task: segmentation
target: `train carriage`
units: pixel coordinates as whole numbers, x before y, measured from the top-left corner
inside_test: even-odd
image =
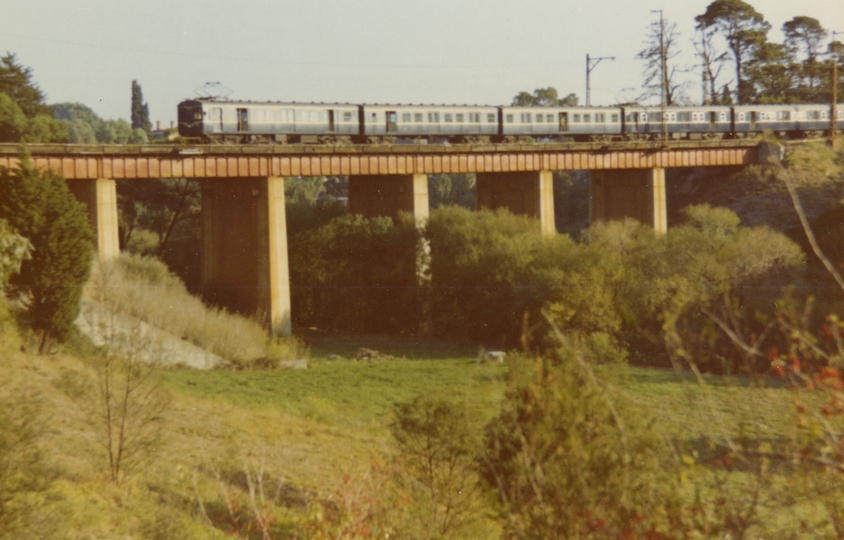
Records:
[[[495,136],[499,132],[498,107],[493,106],[453,105],[362,105],[363,133],[368,136],[411,137],[440,136],[446,138],[450,137]]]
[[[206,138],[215,142],[264,142],[271,141],[284,142],[309,137],[332,135],[349,136],[358,135],[360,130],[358,106],[349,104],[254,102],[232,102],[216,100],[189,100],[179,104],[179,129],[181,136]]]
[[[598,107],[524,107],[510,106],[502,108],[502,136],[524,136],[557,138],[570,137],[579,140],[617,136],[621,134],[620,108]]]
[[[684,138],[690,136],[714,136],[731,132],[731,114],[730,107],[720,106],[687,106],[667,108],[664,113],[662,107],[624,107],[624,133],[630,138],[652,138],[661,134],[666,130],[673,138]]]

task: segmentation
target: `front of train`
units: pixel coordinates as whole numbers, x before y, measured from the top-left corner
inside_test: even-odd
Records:
[[[178,106],[178,130],[180,135],[185,138],[199,138],[203,137],[203,102],[196,100],[187,100],[182,102]]]

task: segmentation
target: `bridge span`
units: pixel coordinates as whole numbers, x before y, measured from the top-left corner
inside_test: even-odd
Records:
[[[87,205],[100,259],[109,259],[119,255],[116,179],[186,178],[201,181],[202,219],[201,282],[217,302],[237,311],[258,315],[275,333],[290,334],[290,301],[284,187],[284,176],[349,175],[349,211],[367,216],[394,216],[404,210],[423,222],[429,214],[427,174],[476,173],[478,208],[501,208],[538,218],[542,234],[554,234],[552,171],[591,170],[590,220],[595,221],[633,217],[664,233],[667,229],[665,185],[665,168],[683,167],[736,166],[761,163],[772,150],[755,139],[651,142],[449,145],[433,144],[353,145],[229,145],[192,146],[161,144],[139,145],[29,145],[29,151],[36,166],[63,175],[76,198]],[[0,145],[0,167],[16,168],[18,164],[18,145]]]

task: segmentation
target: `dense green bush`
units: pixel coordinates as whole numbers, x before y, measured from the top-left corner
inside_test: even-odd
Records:
[[[411,216],[403,216],[395,223],[387,217],[367,219],[359,215],[345,215],[320,228],[291,235],[289,246],[293,321],[295,325],[345,332],[412,333],[418,331],[423,310],[423,291],[419,284],[420,232]]]
[[[443,336],[481,341],[489,346],[511,346],[523,342],[540,340],[546,326],[541,313],[545,308],[554,322],[563,329],[585,333],[614,330],[618,323],[605,282],[604,258],[601,251],[578,245],[565,235],[540,236],[536,221],[500,210],[496,212],[476,212],[456,207],[444,207],[432,213],[427,229],[431,253],[431,279],[430,314],[433,331]]]
[[[534,538],[553,539],[576,538],[668,538],[668,512],[675,497],[676,476],[666,455],[670,455],[666,442],[642,421],[641,412],[610,386],[598,380],[590,364],[602,361],[578,339],[563,338],[556,352],[544,358],[522,358],[513,363],[501,412],[488,426],[484,451],[480,459],[481,473],[497,500],[497,509],[505,528],[504,538]]]
[[[29,240],[33,247],[31,259],[24,260],[19,274],[13,276],[9,283],[9,294],[20,299],[25,307],[21,315],[27,325],[41,335],[42,352],[50,339],[63,340],[68,336],[79,311],[79,304],[84,284],[88,277],[93,253],[93,235],[84,206],[75,200],[63,178],[50,172],[40,172],[31,161],[28,151],[21,152],[19,169],[0,169],[0,214],[17,233]]]
[[[740,228],[738,217],[731,210],[700,205],[688,207],[683,212],[686,222],[671,229],[661,238],[645,226],[632,221],[596,224],[583,235],[585,243],[605,253],[613,262],[606,267],[614,270],[608,281],[612,286],[612,303],[623,320],[624,340],[640,353],[646,352],[664,357],[666,349],[674,360],[692,361],[707,371],[732,371],[765,368],[765,362],[754,366],[729,334],[744,338],[762,333],[768,320],[772,318],[785,287],[798,282],[805,258],[799,247],[782,234],[764,227]]]

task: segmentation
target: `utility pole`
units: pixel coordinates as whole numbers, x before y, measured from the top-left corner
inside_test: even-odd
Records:
[[[832,58],[832,76],[831,87],[832,93],[831,100],[830,123],[830,145],[833,150],[836,150],[837,144],[837,91],[838,75],[837,68],[839,60],[835,47],[836,39],[836,35],[844,35],[844,32],[840,32],[832,31],[832,42],[830,46],[830,51]]]
[[[659,13],[660,17],[659,26],[660,55],[662,76],[661,79],[661,104],[662,120],[663,140],[668,141],[668,133],[666,120],[668,91],[667,68],[667,64],[665,44],[663,9],[651,10],[651,13]]]
[[[614,61],[616,57],[608,57],[590,58],[590,56],[587,52],[586,59],[586,106],[590,106],[590,89],[591,91],[590,82],[590,74],[593,69],[603,60],[609,60]]]

